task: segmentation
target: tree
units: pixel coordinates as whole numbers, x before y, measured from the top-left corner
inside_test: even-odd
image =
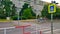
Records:
[[[28,8],[29,4],[25,3],[23,6],[22,11],[21,9],[20,15],[22,18],[23,19],[30,19],[35,18],[35,14],[32,9],[31,6],[29,7]]]
[[[23,12],[25,8],[26,9],[27,9],[29,4],[25,3],[24,3],[23,7],[20,12],[20,17]]]
[[[44,7],[44,9],[42,11],[42,16],[45,17],[49,18],[50,19],[51,18],[51,14],[48,13],[48,5],[47,3]],[[55,15],[53,15],[54,19],[59,18],[60,18],[60,8],[56,7],[56,13],[52,13]]]
[[[25,19],[30,19],[34,18],[34,17],[31,12],[31,10],[32,9],[28,8],[26,9],[25,9],[22,15],[22,18]]]
[[[31,12],[29,8],[25,9],[22,15],[22,16],[27,18],[27,19],[32,17],[32,16]]]
[[[15,15],[15,10],[16,12],[15,5],[11,2],[13,1],[7,0],[2,0],[1,2],[1,6],[4,7],[0,9],[1,15],[2,15],[6,16],[3,18],[9,17]]]

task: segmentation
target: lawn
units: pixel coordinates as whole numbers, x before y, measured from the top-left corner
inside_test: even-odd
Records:
[[[0,18],[0,22],[10,22],[12,20],[1,19]]]

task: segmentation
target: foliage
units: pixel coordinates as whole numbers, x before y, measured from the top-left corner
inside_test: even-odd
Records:
[[[22,14],[22,16],[26,19],[32,19],[33,15],[32,16],[31,10],[32,9],[28,8],[27,9],[26,8]]]
[[[3,18],[9,17],[15,15],[15,10],[16,12],[15,5],[9,0],[2,0],[0,6],[1,7],[0,10],[0,16],[1,20]]]
[[[28,7],[30,5],[26,3],[23,5],[22,11],[21,9],[20,15],[22,18],[23,19],[30,19],[35,18],[35,13],[33,13],[33,11],[31,7],[32,6]]]
[[[24,3],[23,7],[20,12],[20,17],[23,12],[25,8],[26,9],[27,9],[29,4],[25,3]]]
[[[18,20],[18,16],[12,16],[11,19],[16,20]],[[19,15],[19,20],[21,20],[20,16]]]
[[[43,17],[46,17],[50,19],[51,18],[51,14],[48,13],[48,5],[45,5],[43,11],[42,9],[42,13],[41,11]],[[59,18],[60,18],[60,8],[56,7],[56,13],[53,13],[53,17],[54,19]]]

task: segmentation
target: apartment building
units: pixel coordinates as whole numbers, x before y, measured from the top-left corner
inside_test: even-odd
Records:
[[[25,4],[23,3],[29,3],[30,5],[31,6],[32,6],[34,13],[38,14],[36,15],[41,15],[41,12],[39,11],[42,11],[43,7],[45,3],[46,2],[44,2],[40,0],[12,0],[12,1],[15,5],[17,8],[23,8],[21,7]]]

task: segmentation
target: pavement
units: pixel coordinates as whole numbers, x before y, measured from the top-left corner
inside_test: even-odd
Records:
[[[23,25],[27,25],[28,24],[32,26],[26,27],[25,30],[24,28],[25,32],[30,32],[32,34],[40,34],[40,30],[42,33],[43,34],[51,34],[51,25],[50,21],[46,21],[46,24],[45,22],[43,23],[38,23],[40,22],[36,23],[35,22],[37,21],[33,22],[20,22],[22,21],[19,22],[20,26]],[[54,34],[60,34],[60,22],[59,24],[60,20],[56,20],[58,21],[54,20],[53,27]],[[23,30],[22,28],[15,28],[11,29],[7,29],[7,34],[23,34]],[[11,23],[0,23],[0,28],[13,27],[12,23],[13,24],[15,24],[15,25],[19,23],[16,21],[15,21]],[[2,30],[0,30],[0,34],[3,34],[4,31]]]

